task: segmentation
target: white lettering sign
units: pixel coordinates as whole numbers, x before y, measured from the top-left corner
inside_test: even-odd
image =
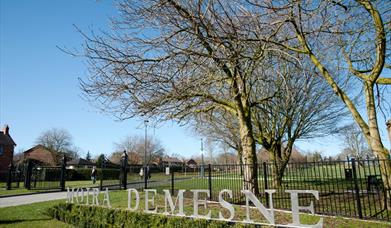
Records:
[[[254,221],[250,219],[249,202],[249,201],[253,202],[253,203],[256,207],[268,221],[269,223],[274,225],[275,224],[274,215],[274,210],[271,208],[270,212],[268,212],[267,208],[261,203],[251,191],[247,190],[242,190],[241,192],[245,194],[246,200],[246,219],[242,221],[249,223],[253,223]],[[272,196],[272,194],[269,194],[269,200]]]
[[[138,209],[139,205],[140,198],[139,194],[137,190],[132,188],[133,189],[127,189],[128,191],[128,209],[132,211],[136,211]],[[136,201],[135,205],[132,209],[131,205],[132,197],[131,198],[132,192],[135,193]]]
[[[241,221],[237,221],[233,220],[235,216],[235,206],[224,199],[224,194],[229,196],[227,198],[232,199],[232,190],[224,189],[219,192],[218,201],[220,206],[229,212],[226,218],[220,210],[217,218],[211,218],[211,210],[207,206],[208,202],[207,200],[210,196],[209,190],[201,189],[197,190],[190,190],[193,194],[193,214],[188,217],[227,221],[251,223],[263,225],[276,225],[275,222],[273,202],[273,194],[277,191],[270,189],[264,191],[268,194],[269,208],[266,208],[256,196],[249,190],[240,191],[244,194],[246,202],[245,208],[246,212],[246,217]],[[308,206],[299,206],[298,200],[299,194],[312,194],[319,201],[319,195],[318,191],[310,190],[286,190],[285,192],[290,194],[291,205],[292,209],[292,223],[287,225],[280,226],[288,226],[314,228],[320,228],[324,225],[322,217],[316,225],[300,224],[299,212],[302,210],[310,211],[314,216],[314,205],[312,200]],[[67,194],[66,203],[84,203],[89,206],[89,197],[91,194],[92,200],[92,205],[99,205],[99,194],[103,193],[103,197],[102,204],[110,208],[111,207],[109,191],[106,187],[104,192],[100,192],[98,188],[86,188],[85,192],[83,188],[67,188]],[[184,194],[187,190],[179,190],[174,204],[173,197],[168,189],[163,190],[165,206],[162,214],[166,215],[183,216],[187,216],[184,212]],[[155,203],[155,198],[157,194],[157,189],[144,189],[145,201],[145,205],[144,212],[149,213],[158,213]],[[136,188],[127,188],[128,196],[128,202],[127,209],[133,211],[139,210],[140,195]],[[259,223],[253,221],[250,216],[250,202],[252,202],[257,210],[265,217],[269,224]],[[204,210],[207,211],[206,215],[199,215],[199,206],[203,206]],[[133,194],[135,197],[135,204],[132,208],[132,202]],[[84,201],[84,195],[86,192],[86,201]],[[200,199],[202,193],[205,198]],[[177,208],[178,212],[174,213]]]
[[[206,215],[199,215],[198,213],[199,205],[203,205],[206,211],[207,207],[207,201],[205,200],[200,200],[199,197],[199,193],[206,193],[208,198],[209,196],[210,198],[209,191],[210,190],[191,190],[192,193],[193,191],[193,209],[194,207],[193,213],[193,217],[209,219],[211,218],[211,213],[210,209]]]
[[[317,200],[319,200],[319,196],[318,191],[308,190],[286,190],[287,193],[290,193],[291,197],[290,196],[291,201],[292,213],[292,217],[293,223],[289,225],[304,227],[318,228],[322,227],[323,223],[323,218],[321,218],[317,224],[313,225],[308,225],[302,224],[300,223],[299,212],[301,210],[309,210],[314,216],[314,210],[313,201],[311,201],[309,206],[299,206],[298,199],[298,194],[301,193],[305,193],[314,195]]]
[[[106,187],[103,201],[103,205],[106,201],[107,207],[111,208],[110,200],[109,196],[108,187],[107,189]]]
[[[144,211],[147,213],[157,213],[157,208],[155,206],[154,199],[155,201],[155,196],[157,192],[156,189],[144,189],[145,195],[145,207]],[[149,207],[149,203],[152,203],[152,207],[155,209],[150,210]],[[153,198],[149,199],[149,194],[150,192],[153,193],[152,197]]]
[[[224,218],[221,211],[219,213],[219,219],[224,220],[228,220],[228,221],[233,219],[235,214],[234,208],[233,205],[223,199],[223,195],[224,193],[228,193],[229,197],[232,198],[232,190],[223,189],[219,194],[219,201],[220,205],[229,211],[230,215],[228,218]]]
[[[172,214],[173,216],[176,205],[179,204],[178,206],[179,208],[179,212],[175,215],[181,216],[185,216],[184,212],[183,203],[183,199],[184,201],[183,192],[184,194],[185,190],[179,190],[178,193],[177,197],[175,201],[175,206],[174,204],[169,190],[163,190],[165,194],[165,210],[164,214]],[[170,207],[170,213],[167,210],[167,203]]]

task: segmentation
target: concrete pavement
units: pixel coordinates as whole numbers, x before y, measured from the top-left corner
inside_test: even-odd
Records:
[[[27,195],[15,196],[0,198],[0,208],[5,207],[22,205],[34,203],[60,199],[64,199],[68,196],[66,191],[64,192],[59,192],[47,193],[35,194]]]

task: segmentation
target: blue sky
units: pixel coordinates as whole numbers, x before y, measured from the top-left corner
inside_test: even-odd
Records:
[[[87,73],[87,69],[82,59],[73,57],[60,51],[56,46],[80,49],[83,40],[80,34],[76,32],[73,24],[86,31],[93,29],[106,29],[108,24],[108,17],[117,15],[111,1],[78,0],[56,1],[47,1],[39,0],[31,1],[5,0],[0,2],[0,125],[9,124],[12,136],[18,145],[16,151],[32,147],[37,136],[42,132],[54,127],[63,128],[69,131],[73,137],[75,145],[81,148],[84,153],[88,151],[95,155],[102,153],[108,154],[114,150],[114,143],[119,141],[127,135],[144,134],[144,128],[141,119],[134,119],[121,122],[117,121],[111,116],[99,112],[88,103],[80,98],[81,93],[78,82],[78,77],[84,77]],[[188,131],[172,123],[167,123],[155,130],[150,129],[150,134],[160,139],[169,154],[176,153],[187,157],[199,154],[200,148],[200,138],[194,136]],[[299,148],[306,150],[321,150],[328,154],[336,154],[341,149],[341,142],[334,138],[298,143]]]
[[[86,66],[81,59],[72,57],[60,51],[56,46],[65,46],[69,48],[79,48],[83,41],[81,35],[75,31],[74,24],[85,30],[104,28],[108,23],[108,17],[116,14],[111,1],[95,1],[91,0],[81,1],[7,1],[0,1],[0,125],[9,124],[11,133],[17,144],[16,151],[34,146],[34,141],[41,132],[54,127],[67,129],[73,137],[74,143],[85,152],[89,151],[94,154],[104,153],[108,154],[114,150],[114,143],[119,141],[127,135],[136,134],[144,135],[144,128],[141,120],[129,120],[122,122],[117,121],[111,116],[99,112],[88,103],[80,98],[81,93],[79,89],[78,78],[87,74]],[[190,156],[199,152],[200,139],[191,137],[191,133],[171,123],[167,123],[159,129],[150,129],[149,133],[159,138],[169,153],[177,153]]]

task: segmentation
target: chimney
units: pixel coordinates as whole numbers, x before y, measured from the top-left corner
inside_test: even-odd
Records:
[[[9,136],[9,127],[10,126],[6,125],[4,127],[3,133],[4,131],[4,134]]]

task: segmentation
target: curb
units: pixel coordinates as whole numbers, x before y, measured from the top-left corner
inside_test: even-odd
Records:
[[[60,190],[52,190],[50,191],[42,191],[38,192],[24,193],[20,194],[4,195],[0,195],[0,198],[6,198],[11,197],[22,196],[35,195],[40,194],[53,193],[64,192]]]

